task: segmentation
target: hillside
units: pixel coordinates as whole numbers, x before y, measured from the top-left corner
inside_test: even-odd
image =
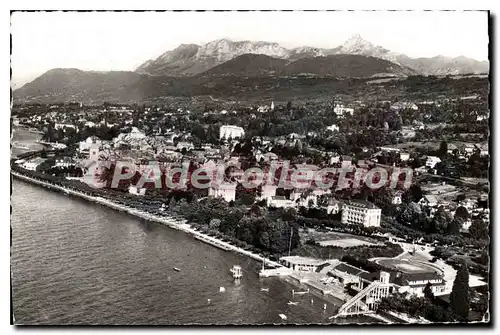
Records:
[[[402,99],[416,99],[431,100],[441,96],[452,98],[476,94],[487,97],[489,86],[488,77],[470,77],[442,78],[418,76],[400,77],[396,80],[372,83],[374,78],[340,78],[320,76],[208,76],[173,77],[140,75],[132,72],[88,72],[72,69],[56,69],[47,72],[32,82],[13,92],[14,102],[38,102],[47,103],[77,101],[89,104],[106,102],[135,103],[147,102],[164,103],[179,101],[190,104],[196,104],[205,101],[253,101],[258,104],[264,101],[293,101],[330,100],[334,97],[356,100],[377,99],[387,100]]]
[[[107,72],[85,71],[74,69],[52,69],[12,93],[15,100],[20,99],[27,101],[44,99],[52,101],[79,101],[83,99],[90,101],[95,101],[108,100],[117,101],[123,99],[140,99],[144,96],[142,90],[144,87],[144,77],[134,72],[127,72],[115,71]]]
[[[220,75],[243,76],[261,76],[281,74],[285,68],[287,64],[286,60],[271,57],[266,55],[256,54],[244,54],[217,66],[201,74],[204,75]]]
[[[379,74],[390,74],[400,76],[415,74],[413,70],[382,59],[358,55],[331,55],[323,57],[307,58],[298,60],[286,66],[283,74],[290,75],[308,74],[319,75],[326,75],[338,77],[370,77]]]

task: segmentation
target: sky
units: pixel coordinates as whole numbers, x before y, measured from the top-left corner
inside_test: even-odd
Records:
[[[380,45],[392,51],[406,54],[411,57],[432,57],[438,55],[453,57],[461,55],[479,60],[488,60],[488,12],[440,11],[340,11],[335,12],[90,12],[86,13],[72,12],[14,12],[11,17],[12,51],[11,55],[12,87],[17,88],[53,68],[78,68],[84,70],[133,70],[148,59],[153,59],[183,43],[203,44],[218,39],[245,40],[277,42],[288,48],[303,46],[331,48],[339,45],[356,33],[376,45]]]

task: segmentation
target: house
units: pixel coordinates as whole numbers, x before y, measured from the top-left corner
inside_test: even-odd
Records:
[[[381,209],[376,206],[368,201],[360,200],[350,200],[343,205],[342,212],[342,217],[341,222],[345,224],[361,224],[366,227],[380,227]]]
[[[487,142],[480,144],[482,143],[475,144],[476,151],[479,152],[480,156],[488,156],[489,154],[489,149],[488,142]]]
[[[129,193],[131,194],[140,196],[144,196],[146,191],[146,188],[140,188],[136,186],[132,185],[130,185],[129,189]]]
[[[103,142],[96,136],[90,136],[84,141],[79,142],[79,150],[81,151],[85,151],[90,150],[90,146],[93,144],[100,144]]]
[[[319,267],[328,263],[327,261],[307,257],[297,256],[286,256],[279,259],[280,263],[289,268],[295,271],[308,272],[315,272]]]
[[[99,159],[101,144],[99,143],[94,143],[90,145],[89,152],[89,160],[97,162]]]
[[[424,289],[428,282],[430,283],[433,294],[439,294],[445,291],[446,287],[446,283],[443,278],[443,276],[438,273],[434,273],[426,272],[420,273],[397,273],[392,281],[395,285],[396,284],[400,286],[399,292],[406,293],[410,296],[415,295],[419,297],[424,297]]]
[[[207,195],[214,197],[221,197],[227,202],[235,201],[236,185],[236,184],[223,183],[223,184],[211,186],[209,189],[209,194]]]
[[[56,158],[55,165],[53,166],[58,167],[65,168],[76,165],[75,164],[75,161],[70,157],[65,157],[57,159]]]
[[[393,195],[391,203],[395,205],[398,205],[402,203],[402,192],[400,191],[398,191]]]
[[[282,208],[286,208],[295,207],[295,203],[291,200],[290,199],[286,199],[286,197],[282,196],[272,196],[268,205],[271,207]]]
[[[244,129],[241,127],[230,125],[225,125],[220,127],[220,139],[227,139],[231,138],[233,139],[238,138],[242,138],[244,135]]]
[[[400,160],[403,161],[408,161],[410,157],[410,154],[405,152],[400,152]]]
[[[36,157],[38,158],[34,158],[28,161],[26,161],[22,164],[23,168],[27,170],[36,171],[37,167],[46,160],[44,158]]]
[[[438,200],[436,196],[434,195],[424,195],[418,202],[419,205],[425,207],[436,207],[438,204]]]
[[[189,142],[178,142],[177,146],[176,147],[177,150],[181,150],[186,149],[186,151],[190,151],[190,150],[194,149],[194,147],[193,143]]]
[[[327,127],[326,129],[332,131],[332,132],[339,131],[339,127],[337,125],[333,124],[332,125]]]
[[[340,212],[341,208],[341,203],[336,199],[333,198],[328,200],[327,206],[326,208],[327,214],[336,214]]]
[[[386,152],[400,152],[401,150],[401,149],[393,147],[380,147],[380,150]]]
[[[448,143],[447,146],[447,153],[450,154],[454,154],[452,153],[456,150],[458,150],[458,146],[453,143]]]
[[[76,129],[76,127],[72,124],[68,124],[56,123],[55,125],[55,129],[59,130],[60,129],[69,128]]]
[[[343,116],[344,114],[348,114],[353,115],[354,109],[352,108],[348,108],[341,104],[336,104],[334,108],[334,113],[338,116]]]
[[[434,168],[436,164],[440,163],[441,161],[442,160],[438,157],[434,156],[427,156],[426,165],[427,168]]]
[[[266,183],[261,186],[261,195],[259,199],[260,200],[267,200],[265,201],[269,204],[272,199],[276,194],[277,186],[269,184]]]
[[[344,168],[348,168],[352,166],[352,157],[350,156],[343,155],[341,158],[341,167]]]

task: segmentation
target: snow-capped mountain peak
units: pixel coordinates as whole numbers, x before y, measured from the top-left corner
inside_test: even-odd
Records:
[[[343,43],[338,50],[338,54],[354,54],[374,57],[388,60],[397,64],[400,64],[397,60],[397,54],[390,51],[386,49],[381,46],[376,45],[362,38],[360,34],[355,34]]]

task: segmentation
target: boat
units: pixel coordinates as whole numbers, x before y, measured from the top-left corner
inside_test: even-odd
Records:
[[[282,314],[279,314],[279,315],[282,320],[286,320],[287,319],[286,315]]]
[[[173,269],[178,272],[180,272],[180,269],[176,267],[173,268]]]
[[[296,305],[299,303],[297,302],[290,301],[289,300],[288,305]]]
[[[269,290],[269,288],[261,288],[261,291],[268,292]]]
[[[309,289],[306,290],[308,291],[297,291],[297,292],[293,290],[292,291],[292,295],[301,295],[309,293]]]
[[[227,290],[223,287],[220,287],[219,290],[219,292],[224,292]]]
[[[242,271],[241,266],[237,265],[234,265],[232,269],[229,271],[233,274],[233,278],[235,279],[239,279],[242,278]]]

